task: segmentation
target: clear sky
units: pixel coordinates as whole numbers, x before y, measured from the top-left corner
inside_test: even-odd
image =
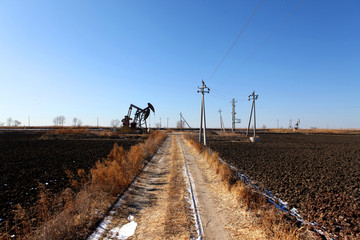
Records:
[[[256,103],[257,125],[269,127],[287,127],[291,118],[294,122],[300,117],[302,128],[360,128],[360,0],[337,1],[333,0],[306,0],[269,40],[262,44],[303,0],[287,0],[265,1],[219,69],[209,77],[236,38],[257,5],[258,0],[216,1],[194,0],[170,1],[166,0],[102,1],[87,0],[33,1],[0,0],[0,122],[5,123],[9,116],[27,125],[29,116],[32,125],[51,125],[54,117],[61,115],[66,116],[66,125],[71,125],[74,117],[80,118],[85,125],[95,125],[98,117],[101,126],[109,126],[112,119],[122,119],[131,104],[146,108],[148,101],[154,105],[157,114],[151,116],[151,126],[161,120],[164,127],[168,117],[170,127],[174,127],[181,111],[191,126],[199,127],[201,96],[197,92],[203,78],[211,92],[205,96],[208,127],[220,127],[218,108],[222,108],[225,127],[231,127],[231,99],[236,98],[236,116],[243,121],[236,127],[247,127],[251,104],[247,99],[254,89],[259,96]]]

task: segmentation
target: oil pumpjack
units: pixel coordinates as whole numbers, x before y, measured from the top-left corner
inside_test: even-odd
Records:
[[[298,130],[300,122],[300,119],[297,119],[297,121],[294,127],[294,130]]]
[[[153,111],[155,114],[155,110],[152,104],[148,103],[148,105],[147,107],[143,109],[131,104],[129,108],[128,113],[122,120],[123,126],[125,127],[129,127],[132,129],[139,129],[141,132],[143,127],[146,129],[147,129],[147,125],[146,120],[149,116],[150,115],[150,111]],[[135,118],[131,118],[132,109],[135,108],[136,110],[134,117]],[[131,122],[129,121],[134,120]]]

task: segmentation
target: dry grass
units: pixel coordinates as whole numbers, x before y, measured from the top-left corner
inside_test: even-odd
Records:
[[[101,137],[108,137],[113,136],[113,132],[109,130],[101,130],[103,131],[98,131],[94,133]]]
[[[193,136],[189,134],[183,135],[184,139],[189,143],[187,144],[189,144],[199,153],[201,153],[202,152],[204,148],[200,144],[199,142],[194,140]]]
[[[81,181],[72,180],[72,184],[75,188],[76,193],[70,189],[66,189],[62,192],[55,195],[48,193],[44,187],[41,187],[38,202],[33,209],[31,218],[19,205],[16,211],[16,225],[13,230],[15,230],[17,239],[83,239],[87,237],[97,222],[102,219],[108,210],[109,206],[115,201],[118,195],[124,191],[143,168],[147,159],[154,154],[158,146],[166,137],[166,133],[160,132],[153,132],[145,142],[134,146],[127,152],[116,144],[114,146],[107,158],[97,162],[88,175],[81,169],[77,170]],[[0,236],[5,239],[10,238],[9,234],[4,233]]]
[[[66,127],[48,128],[48,130],[44,135],[44,137],[57,136],[61,137],[74,136],[92,136],[109,137],[122,135],[128,133],[132,132],[130,131],[123,131],[117,130],[115,133],[113,130],[109,129],[104,129],[100,131],[96,130],[91,130],[89,127],[85,126],[83,127]]]
[[[30,218],[28,214],[20,205],[21,204],[17,204],[16,207],[15,211],[14,209],[15,217],[15,221],[16,225],[15,232],[16,235],[23,235],[23,236],[31,234],[32,232],[30,221]]]
[[[185,198],[185,192],[186,186],[183,177],[182,167],[184,164],[183,159],[182,159],[177,145],[173,136],[171,140],[172,141],[171,154],[171,167],[170,171],[169,180],[167,206],[167,210],[164,233],[164,239],[190,239],[190,229],[191,225],[189,216],[187,211],[189,207],[187,202]]]
[[[306,239],[309,235],[292,224],[295,223],[287,220],[287,215],[277,209],[272,205],[268,204],[265,198],[251,187],[247,186],[241,181],[237,181],[235,173],[231,171],[230,167],[219,160],[218,153],[210,153],[208,149],[202,148],[198,142],[188,138],[187,141],[194,149],[196,151],[203,156],[203,162],[207,163],[213,174],[217,176],[222,182],[222,186],[216,189],[224,188],[226,190],[218,190],[220,191],[224,191],[231,194],[232,201],[236,201],[239,206],[246,209],[252,216],[253,220],[252,228],[259,228],[266,232],[266,238],[271,239],[287,240],[288,239]],[[236,233],[241,231],[233,229]]]
[[[71,127],[67,128],[64,128],[56,129],[52,131],[51,130],[51,134],[58,135],[84,135],[88,133],[89,132],[88,128],[84,127]]]
[[[230,131],[225,131],[227,132],[221,131],[215,131],[217,135],[218,134],[220,136],[226,137],[230,136],[231,137],[239,136],[239,133],[234,132]]]

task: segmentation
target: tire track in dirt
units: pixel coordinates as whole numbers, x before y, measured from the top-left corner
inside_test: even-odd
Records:
[[[181,145],[183,156],[187,165],[189,166],[191,180],[193,180],[195,187],[195,192],[197,199],[198,207],[203,225],[204,231],[204,239],[220,239],[225,240],[230,239],[229,234],[226,229],[226,224],[224,216],[219,212],[217,211],[217,207],[213,201],[213,197],[209,190],[207,186],[209,183],[206,178],[204,178],[202,171],[198,165],[199,156],[197,156],[189,150],[183,141],[179,136],[178,140],[178,144]]]

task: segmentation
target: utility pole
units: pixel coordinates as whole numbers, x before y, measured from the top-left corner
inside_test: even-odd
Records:
[[[238,101],[235,101],[234,97],[232,100],[232,130],[234,133],[235,129],[235,120],[236,122],[235,116],[236,112],[235,111],[235,103]]]
[[[252,100],[252,104],[250,116],[247,131],[246,136],[248,136],[250,125],[252,116],[252,112],[254,116],[254,133],[253,138],[250,138],[250,140],[254,142],[259,141],[259,138],[256,138],[256,122],[255,105],[255,100],[257,100],[258,96],[259,95],[255,95],[255,89],[252,94],[247,97],[249,97],[248,101]]]
[[[221,131],[224,131],[225,133],[224,122],[223,124],[222,113],[221,115],[222,110],[220,108],[219,111],[218,111],[220,115],[220,125]]]
[[[279,129],[279,119],[277,119],[277,129]]]
[[[180,126],[181,130],[182,130],[184,123],[191,129],[190,125],[189,125],[183,116],[181,112],[180,113]]]
[[[99,118],[97,116],[97,127],[99,127]]]
[[[168,128],[168,124],[169,118],[167,116],[167,130]]]
[[[201,143],[202,133],[203,131],[203,142],[205,147],[207,145],[206,130],[206,123],[205,108],[204,93],[209,93],[210,91],[210,90],[205,84],[203,80],[202,81],[202,87],[197,87],[201,90],[196,91],[199,93],[199,91],[202,95],[201,108],[201,118],[200,125],[199,142]],[[203,124],[204,126],[204,131],[203,128]]]
[[[180,111],[180,129],[182,130],[183,127],[181,126],[183,125],[182,120],[182,113]]]
[[[160,118],[160,130],[161,128],[161,116]]]
[[[30,128],[30,116],[28,116],[28,125]]]
[[[237,119],[235,116],[236,112],[235,111],[235,104],[237,101],[236,102],[234,98],[233,97],[231,104],[232,102],[232,130],[234,133],[236,128],[235,125],[237,123],[241,123],[241,119]]]

